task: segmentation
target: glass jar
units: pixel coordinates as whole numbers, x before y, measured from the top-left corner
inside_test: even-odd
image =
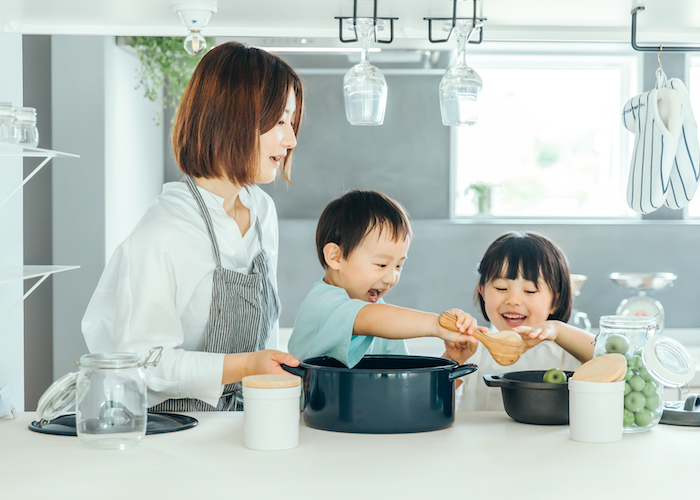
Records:
[[[15,109],[13,104],[9,102],[0,102],[0,143],[9,143],[14,144],[18,142],[16,131]]]
[[[20,145],[30,147],[37,147],[39,140],[39,134],[37,126],[37,117],[35,108],[27,107],[21,107],[16,109],[15,114],[15,124],[17,141]]]
[[[81,442],[89,447],[101,449],[126,449],[139,443],[145,435],[147,423],[146,386],[144,368],[140,355],[129,353],[102,353],[83,355],[80,360],[80,369],[76,384],[77,393],[76,402],[76,426],[77,434]]]
[[[663,412],[663,387],[679,387],[691,381],[695,374],[695,362],[682,344],[672,338],[656,334],[659,327],[654,318],[642,316],[632,316],[617,315],[600,317],[600,329],[595,341],[594,357],[605,354],[618,353],[625,355],[627,362],[624,397],[623,432],[628,433],[643,432],[651,429],[659,423]]]
[[[623,432],[628,433],[643,432],[651,429],[659,423],[663,409],[663,385],[651,375],[645,367],[645,362],[642,356],[646,343],[656,332],[657,327],[654,318],[639,316],[618,316],[604,316],[600,318],[600,329],[595,341],[594,357],[605,354],[618,353],[625,355],[627,359],[627,369],[625,377]]]

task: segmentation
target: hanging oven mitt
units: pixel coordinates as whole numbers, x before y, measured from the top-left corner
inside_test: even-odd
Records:
[[[661,207],[665,202],[670,179],[681,132],[683,107],[680,95],[672,88],[659,88],[641,94],[630,99],[623,108],[623,122],[626,128],[635,135],[635,140],[627,187],[627,202],[630,208],[640,213],[650,213]]]
[[[665,86],[675,89],[681,98],[683,106],[682,129],[673,167],[671,171],[670,181],[665,203],[669,207],[675,209],[681,209],[689,203],[697,190],[700,179],[700,147],[698,141],[698,135],[697,126],[686,87],[680,79],[674,78],[666,82]]]

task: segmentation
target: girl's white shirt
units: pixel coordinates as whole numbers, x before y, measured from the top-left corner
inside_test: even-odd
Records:
[[[463,378],[463,391],[456,403],[457,411],[477,411],[504,410],[501,388],[495,387],[488,387],[484,381],[483,375],[495,375],[517,371],[536,370],[547,370],[553,368],[573,371],[582,365],[577,359],[552,341],[543,341],[521,355],[517,362],[509,366],[503,366],[496,363],[488,350],[480,342],[474,355],[466,361],[478,365],[478,370]],[[495,331],[492,327],[491,331]]]
[[[146,370],[149,407],[171,398],[197,398],[215,406],[221,395],[224,354],[204,352],[204,332],[208,321],[215,264],[212,243],[195,200],[184,181],[164,184],[163,190],[130,235],[115,251],[104,271],[82,321],[82,329],[89,352],[136,352],[145,357],[150,349],[159,346],[164,348],[159,364]],[[265,250],[269,259],[273,285],[277,286],[276,273],[278,258],[278,220],[273,200],[259,186],[250,186],[239,193],[240,202],[250,210],[250,229],[242,237],[238,224],[223,209],[224,199],[198,186],[210,214],[220,251],[222,267],[248,274],[261,247],[255,224],[260,223]],[[278,323],[275,323],[266,347],[278,348]]]

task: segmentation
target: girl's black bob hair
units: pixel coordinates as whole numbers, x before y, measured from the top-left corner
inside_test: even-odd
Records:
[[[479,291],[488,283],[500,278],[515,280],[520,274],[525,279],[538,285],[540,275],[553,294],[553,312],[547,319],[567,322],[570,318],[572,306],[572,295],[569,266],[566,258],[561,250],[554,242],[539,234],[530,232],[510,232],[500,236],[488,247],[477,269],[480,276],[479,283],[475,293],[475,301],[479,303],[484,318],[490,322],[486,312],[484,298]]]

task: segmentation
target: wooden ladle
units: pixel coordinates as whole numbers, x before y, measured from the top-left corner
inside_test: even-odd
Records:
[[[524,343],[521,336],[517,333],[513,331],[501,331],[494,333],[482,333],[481,331],[475,330],[471,335],[479,340],[490,353],[495,361],[502,366],[507,366],[511,365],[517,361],[524,350]],[[451,313],[446,311],[440,314],[439,319],[439,324],[444,328],[454,331],[459,331],[456,325],[457,317]]]

